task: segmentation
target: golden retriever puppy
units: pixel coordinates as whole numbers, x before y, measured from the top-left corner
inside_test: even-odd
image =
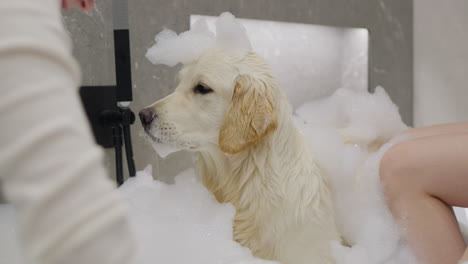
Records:
[[[250,248],[255,256],[267,259],[280,261],[284,264],[299,264],[306,263],[321,264],[334,263],[330,248],[331,241],[341,241],[335,224],[333,207],[328,184],[310,153],[303,137],[293,123],[291,107],[283,91],[265,61],[254,53],[249,53],[242,57],[219,50],[208,50],[196,61],[183,67],[180,73],[180,83],[172,94],[141,111],[140,118],[147,134],[155,141],[171,144],[197,153],[197,168],[204,184],[221,203],[232,203],[236,209],[233,231],[234,239],[244,246]]]

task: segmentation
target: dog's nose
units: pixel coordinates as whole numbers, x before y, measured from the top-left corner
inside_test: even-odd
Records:
[[[142,109],[139,113],[139,117],[144,128],[145,128],[153,121],[156,116],[156,114],[154,110],[150,108],[144,108],[146,109]]]

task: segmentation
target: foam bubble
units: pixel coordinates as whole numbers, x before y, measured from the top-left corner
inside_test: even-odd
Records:
[[[193,29],[179,34],[171,30],[166,29],[157,34],[155,38],[156,44],[147,50],[146,57],[154,64],[164,64],[170,66],[174,66],[179,63],[183,63],[186,64],[191,62],[200,56],[205,50],[214,46],[215,44],[215,36],[208,28],[204,20],[199,20],[193,27]]]
[[[241,56],[247,53],[252,50],[252,47],[245,28],[232,14],[228,12],[223,12],[219,17],[216,22],[216,43],[218,48],[224,49],[236,54],[236,55]]]
[[[183,264],[189,263],[196,264],[216,264],[220,263],[233,264],[251,264],[274,263],[255,258],[251,255],[250,250],[233,241],[232,232],[232,227],[235,210],[231,204],[219,204],[211,193],[203,186],[193,170],[187,170],[177,176],[173,185],[168,185],[152,179],[151,167],[147,167],[144,171],[138,172],[137,176],[126,181],[119,189],[129,204],[131,225],[135,234],[140,247],[140,264],[166,263]]]
[[[350,247],[334,244],[333,249],[337,264],[394,264],[398,263],[413,264],[417,262],[408,247],[403,241],[400,228],[391,214],[386,204],[379,178],[379,167],[381,158],[386,150],[399,140],[404,140],[397,135],[407,127],[402,121],[397,108],[382,88],[377,88],[374,94],[363,91],[357,91],[349,89],[339,89],[329,98],[306,103],[296,111],[296,122],[310,144],[310,148],[317,161],[330,181],[335,203],[335,209],[339,230]],[[378,144],[384,144],[381,148]]]
[[[210,31],[205,20],[201,19],[196,21],[190,30],[178,34],[172,30],[166,29],[157,34],[155,38],[155,45],[148,49],[146,56],[153,64],[163,64],[169,66],[174,66],[179,63],[186,64],[193,62],[205,51],[212,48],[222,49],[235,55],[242,56],[252,50],[251,45],[245,29],[235,18],[232,14],[225,12],[220,15],[216,22],[216,34]]]

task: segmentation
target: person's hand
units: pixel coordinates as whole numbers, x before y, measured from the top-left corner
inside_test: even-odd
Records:
[[[94,0],[62,0],[62,8],[66,9],[74,7],[78,7],[79,8],[86,11],[90,11],[94,6]]]

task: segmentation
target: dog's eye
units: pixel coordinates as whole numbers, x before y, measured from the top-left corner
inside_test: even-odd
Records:
[[[198,84],[198,85],[194,87],[194,93],[199,94],[207,94],[213,92],[213,90],[212,89],[205,86],[201,84]]]

